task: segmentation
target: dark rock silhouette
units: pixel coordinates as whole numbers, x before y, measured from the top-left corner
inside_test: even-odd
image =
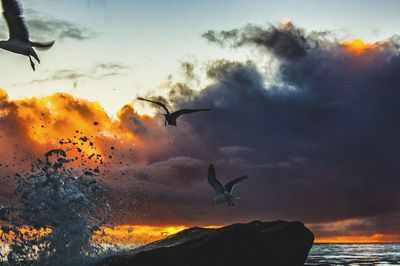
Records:
[[[126,265],[145,266],[159,265],[168,266],[254,266],[262,265],[289,266],[304,265],[314,241],[313,233],[300,222],[287,222],[283,221],[269,222],[261,222],[257,221],[246,224],[236,224],[219,229],[192,228],[162,240],[132,251],[127,254],[122,254],[109,257],[99,262],[97,266],[122,266]]]

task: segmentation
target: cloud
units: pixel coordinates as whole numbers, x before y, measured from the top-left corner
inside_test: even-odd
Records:
[[[26,22],[31,35],[31,39],[34,40],[42,41],[58,39],[70,39],[80,41],[90,40],[99,36],[99,33],[92,30],[83,26],[78,25],[73,22],[66,20],[58,19],[51,16],[40,13],[33,9],[26,9],[25,14]],[[8,37],[8,30],[4,22],[0,29],[0,35],[3,39]]]
[[[237,146],[226,146],[228,147],[223,147],[219,148],[220,152],[225,155],[231,156],[239,154],[244,153],[252,152],[253,150],[247,147]]]
[[[204,171],[207,165],[203,162],[197,159],[192,158],[188,157],[173,157],[175,158],[170,158],[165,161],[156,162],[141,168],[140,167],[135,169],[135,177],[141,180],[148,182],[154,182],[160,184],[164,184],[170,186],[176,185],[180,185],[184,186],[191,183],[196,182],[203,179],[205,175]]]
[[[215,42],[225,43],[230,41],[233,46],[253,45],[267,54],[280,60],[278,73],[279,85],[266,84],[263,75],[252,65],[223,61],[216,62],[209,70],[210,76],[216,79],[215,83],[204,89],[193,102],[185,102],[185,106],[213,106],[213,115],[200,118],[186,118],[212,149],[233,146],[248,147],[256,152],[256,156],[249,154],[236,160],[236,169],[246,168],[252,178],[251,188],[254,198],[243,204],[249,209],[260,210],[254,215],[273,217],[288,217],[310,221],[324,222],[355,218],[364,218],[388,215],[398,210],[400,200],[395,188],[400,185],[397,175],[396,156],[399,147],[396,134],[400,129],[395,121],[400,110],[395,100],[399,95],[398,85],[400,81],[396,74],[400,67],[400,62],[398,41],[394,38],[368,45],[358,50],[333,39],[326,39],[326,32],[309,34],[292,25],[264,28],[249,25],[242,31],[237,30],[216,34],[209,31],[208,38]],[[391,224],[391,230],[399,230]],[[230,167],[235,167],[231,162]]]
[[[305,31],[294,26],[290,21],[277,27],[271,24],[268,28],[254,25],[248,25],[244,28],[240,30],[236,29],[228,31],[223,31],[217,32],[212,30],[205,33],[201,36],[209,41],[223,46],[227,44],[233,47],[241,47],[247,45],[251,45],[271,51],[275,55],[281,58],[290,59],[294,59],[305,56],[311,45],[317,45],[318,42],[310,36],[305,36]]]
[[[97,80],[109,77],[124,75],[125,71],[129,70],[131,68],[121,63],[114,62],[109,63],[100,63],[95,65],[89,69],[81,70],[75,70],[65,69],[57,70],[52,73],[47,77],[42,79],[37,79],[30,82],[31,83],[44,83],[50,81],[60,81],[58,80],[72,81],[76,83],[81,79],[95,79]]]
[[[287,164],[285,168],[272,168],[261,173],[255,173],[255,177],[268,176],[257,182],[257,186],[265,186],[265,192],[257,196],[264,198],[259,202],[272,203],[266,209],[277,216],[286,215],[312,221],[332,221],[357,217],[372,217],[389,214],[398,210],[400,199],[394,188],[398,186],[396,155],[398,147],[396,132],[400,129],[394,119],[400,111],[394,99],[399,96],[398,84],[400,80],[394,73],[400,69],[398,42],[391,40],[380,42],[357,52],[339,42],[329,41],[324,38],[307,38],[308,34],[299,35],[300,31],[292,25],[285,32],[284,42],[258,42],[253,40],[264,40],[267,33],[276,32],[275,27],[262,31],[245,31],[245,37],[238,33],[225,35],[229,40],[234,36],[242,36],[235,44],[254,44],[267,53],[281,59],[278,74],[283,87],[266,86],[262,83],[263,77],[252,68],[241,66],[228,67],[229,71],[222,74],[221,81],[205,89],[194,104],[201,105],[213,104],[214,116],[206,121],[193,120],[192,125],[202,130],[214,144],[228,145],[233,144],[250,147],[259,151],[258,156],[272,162],[286,161],[290,157],[309,158],[297,164]],[[303,49],[291,49],[286,46],[307,47]],[[213,124],[212,130],[207,130],[207,124]],[[222,136],[215,132],[230,132]],[[302,45],[316,42],[316,46]]]
[[[400,62],[399,43],[396,37],[369,45],[360,43],[356,46],[326,37],[325,33],[309,33],[292,25],[253,29],[249,32],[238,30],[228,34],[221,41],[234,40],[234,44],[253,45],[265,54],[265,60],[274,57],[279,63],[275,83],[266,82],[264,74],[253,62],[234,62],[219,60],[209,65],[206,71],[212,83],[198,90],[187,83],[171,84],[171,92],[165,100],[174,108],[212,107],[213,112],[190,115],[180,118],[180,128],[165,128],[161,117],[139,116],[132,105],[125,105],[119,113],[117,121],[103,120],[105,131],[89,132],[109,145],[109,137],[116,135],[118,141],[111,141],[117,148],[113,155],[113,168],[103,179],[109,188],[116,221],[128,223],[157,223],[216,224],[261,219],[296,219],[311,224],[337,224],[336,233],[342,230],[338,223],[342,221],[364,221],[353,225],[360,232],[395,232],[400,230],[398,222],[384,222],[380,217],[391,217],[390,221],[397,221],[400,198],[398,191],[400,185],[398,160],[400,123],[398,123],[400,90]],[[243,198],[234,209],[209,205],[214,193],[206,179],[207,164],[215,162],[218,176],[224,183],[237,176],[247,174],[251,177],[234,192]],[[23,138],[30,129],[34,118],[21,117],[22,109],[32,107],[32,101],[22,102],[3,100],[1,112],[3,121],[7,121],[1,129],[4,143],[15,143],[9,140],[11,135]],[[51,124],[67,124],[62,128],[76,128],[78,124],[69,125],[71,120],[46,110],[51,106],[39,100],[39,109],[51,117]],[[97,112],[72,98],[75,107],[93,115],[91,119],[80,120],[80,128],[86,128]],[[321,234],[334,234],[322,228],[316,229]],[[39,143],[39,139],[30,133],[27,145],[32,139]],[[70,104],[64,104],[56,108],[69,108]],[[7,132],[6,125],[16,125]],[[61,131],[54,136],[61,137]],[[6,150],[13,150],[11,145]],[[220,41],[218,33],[215,38]]]

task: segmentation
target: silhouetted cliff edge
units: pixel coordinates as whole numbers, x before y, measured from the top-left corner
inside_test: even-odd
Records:
[[[302,265],[306,262],[308,254],[313,244],[314,234],[300,222],[287,222],[283,221],[269,222],[262,222],[256,221],[246,224],[236,224],[217,229],[191,228],[164,239],[132,251],[128,254],[111,256],[99,262],[97,266],[122,266],[126,265],[143,266],[232,266],[248,266],[269,265],[273,266],[286,265],[291,266]]]

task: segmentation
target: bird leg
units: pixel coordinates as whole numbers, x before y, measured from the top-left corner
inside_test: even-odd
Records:
[[[35,70],[35,64],[30,56],[28,56],[30,61],[31,66],[33,70],[34,72]]]

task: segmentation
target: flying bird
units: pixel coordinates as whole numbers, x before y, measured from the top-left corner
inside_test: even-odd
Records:
[[[212,186],[216,193],[216,196],[214,197],[213,204],[225,203],[226,201],[230,206],[234,206],[233,200],[236,199],[241,199],[239,198],[234,196],[232,193],[234,186],[238,184],[240,182],[246,179],[248,179],[248,176],[242,176],[235,179],[229,182],[224,186],[221,183],[217,178],[215,168],[213,164],[210,164],[208,170],[208,181],[211,186]]]
[[[40,65],[40,60],[33,47],[40,49],[48,49],[52,47],[55,41],[48,42],[44,43],[38,42],[34,42],[30,41],[29,36],[29,32],[24,19],[22,9],[18,1],[16,0],[2,0],[3,14],[9,29],[9,39],[6,41],[0,41],[0,48],[9,51],[13,53],[24,55],[29,57],[30,63],[34,72],[35,70],[35,64],[31,57],[33,57]]]
[[[176,126],[177,126],[177,119],[182,115],[189,114],[202,111],[211,111],[211,109],[182,109],[171,113],[166,106],[166,105],[160,102],[150,100],[142,98],[139,97],[138,100],[150,102],[160,106],[164,109],[166,113],[162,115],[166,116],[165,117],[165,126],[169,125]]]

